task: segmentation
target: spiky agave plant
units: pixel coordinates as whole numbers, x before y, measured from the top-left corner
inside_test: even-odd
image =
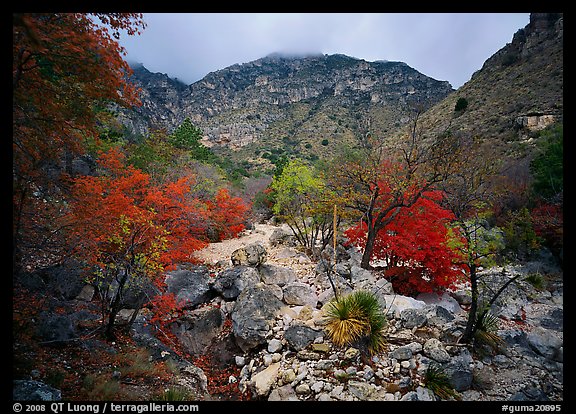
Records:
[[[424,377],[424,382],[425,386],[441,399],[446,400],[453,398],[457,400],[461,399],[460,394],[451,386],[448,376],[440,366],[436,364],[430,364],[427,368]]]
[[[507,344],[505,342],[497,333],[499,326],[499,318],[486,309],[479,314],[476,322],[475,339],[479,345],[487,345],[494,350],[498,350]]]
[[[346,345],[351,345],[357,343],[365,343],[369,353],[373,354],[378,352],[384,347],[385,343],[383,332],[386,325],[386,319],[384,314],[381,309],[376,296],[369,292],[362,290],[358,290],[330,302],[327,307],[326,314],[328,321],[326,328],[328,336],[336,346],[340,347]]]

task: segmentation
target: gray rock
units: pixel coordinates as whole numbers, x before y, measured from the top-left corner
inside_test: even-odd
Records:
[[[389,353],[389,357],[393,359],[396,359],[400,361],[405,360],[407,360],[411,358],[413,354],[412,349],[408,346],[401,346]]]
[[[294,242],[294,235],[290,232],[282,228],[276,228],[269,237],[269,241],[270,245],[274,247],[282,244],[285,245],[292,245]]]
[[[318,297],[315,292],[313,288],[309,285],[305,283],[297,282],[287,283],[283,288],[283,294],[284,302],[290,305],[309,305],[315,308],[318,301]]]
[[[401,311],[400,317],[404,328],[411,329],[416,327],[420,327],[424,326],[427,322],[427,318],[425,310],[419,309],[409,308]]]
[[[455,390],[460,392],[470,389],[472,384],[473,376],[472,368],[469,366],[472,361],[472,358],[468,350],[464,349],[459,355],[452,357],[449,363],[444,365],[444,369],[450,380],[450,383]]]
[[[280,266],[266,264],[259,266],[258,270],[262,281],[267,284],[275,284],[282,287],[297,280],[296,274],[292,269]]]
[[[166,277],[167,291],[176,295],[176,299],[185,303],[184,308],[192,308],[202,303],[208,302],[212,297],[210,286],[211,279],[210,274],[206,266],[197,266],[190,270],[177,270],[168,273]]]
[[[42,382],[33,380],[13,380],[13,400],[18,401],[61,401],[61,391],[50,386]]]
[[[260,281],[260,277],[257,271],[252,267],[241,265],[224,270],[218,273],[212,286],[213,289],[226,300],[235,300],[245,287],[255,285]]]
[[[300,401],[296,395],[295,391],[289,383],[281,387],[273,389],[269,394],[268,401]]]
[[[207,349],[215,338],[221,333],[225,317],[221,309],[217,308],[205,307],[193,311],[180,318],[171,325],[172,331],[187,352],[194,356],[204,354]]]
[[[280,351],[282,348],[282,343],[280,340],[276,339],[269,340],[267,348],[268,352],[273,353]]]
[[[539,388],[531,385],[525,387],[521,390],[514,394],[509,398],[509,401],[550,401],[549,397]]]
[[[67,341],[76,337],[77,333],[74,326],[70,315],[52,313],[45,311],[40,314],[38,318],[38,325],[36,331],[39,338],[43,341],[50,342],[54,342],[54,343]]]
[[[265,284],[259,283],[257,285],[244,289],[237,299],[231,316],[233,333],[237,344],[244,352],[266,343],[266,336],[275,324],[275,318],[284,304],[274,295],[272,290]]]
[[[232,252],[231,261],[234,266],[242,265],[255,267],[265,263],[268,254],[265,248],[259,243],[254,243],[247,246],[238,249]]]
[[[540,327],[535,327],[532,331],[527,334],[527,339],[530,346],[539,354],[547,358],[560,362],[562,362],[563,352],[562,353],[563,340],[559,338],[559,333]]]
[[[425,355],[434,360],[441,363],[445,363],[450,361],[451,357],[445,349],[442,343],[438,339],[434,338],[429,338],[425,343],[423,347],[423,351]]]
[[[314,329],[305,325],[298,325],[292,325],[287,328],[284,333],[284,337],[287,341],[289,346],[295,350],[299,351],[305,348],[312,343],[313,343],[316,338],[323,336],[323,332],[319,330]]]

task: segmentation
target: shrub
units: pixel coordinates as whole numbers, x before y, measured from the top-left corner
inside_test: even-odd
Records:
[[[386,317],[379,305],[377,297],[372,293],[361,290],[353,292],[346,296],[330,301],[327,307],[326,313],[328,320],[326,327],[328,338],[332,340],[335,345],[339,347],[347,345],[359,345],[362,349],[366,348],[369,354],[373,354],[382,350],[385,343],[383,332],[386,325]]]
[[[468,102],[466,98],[460,97],[457,101],[454,109],[456,112],[460,112],[465,110],[467,108],[468,104]]]

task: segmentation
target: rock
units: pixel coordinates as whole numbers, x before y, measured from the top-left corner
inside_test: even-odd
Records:
[[[270,393],[271,388],[277,381],[280,368],[280,363],[274,363],[269,366],[263,370],[252,376],[251,385],[257,397],[261,397],[266,396]]]
[[[447,351],[445,349],[442,343],[438,339],[434,338],[429,338],[425,343],[423,347],[423,351],[426,356],[438,362],[443,363],[450,362],[451,358]]]
[[[94,286],[90,285],[85,285],[81,290],[79,294],[76,296],[76,300],[90,302],[93,298],[95,291],[95,290]]]
[[[313,343],[311,346],[312,350],[316,352],[321,352],[326,353],[330,351],[330,346],[326,343]]]
[[[323,336],[323,332],[309,327],[304,325],[292,325],[287,328],[284,333],[284,337],[287,341],[289,346],[295,350],[299,351],[305,348],[309,345],[312,344],[317,337]]]
[[[371,401],[379,399],[378,392],[374,386],[365,382],[358,381],[354,380],[350,380],[348,383],[348,391],[353,395],[360,401]]]
[[[221,309],[208,307],[205,307],[188,313],[174,322],[171,326],[172,331],[186,351],[193,356],[203,355],[207,349],[215,338],[221,333],[225,317]]]
[[[297,279],[295,272],[292,269],[280,266],[265,264],[267,265],[261,265],[258,269],[262,282],[269,284],[275,284],[281,287],[285,285],[296,281]]]
[[[394,317],[400,318],[401,312],[406,309],[423,309],[427,305],[423,302],[407,296],[399,295],[384,295],[384,298],[389,308],[388,312],[396,316]]]
[[[463,314],[465,313],[463,309],[460,306],[459,302],[447,292],[443,292],[442,294],[432,293],[423,293],[419,294],[416,298],[417,300],[422,301],[428,305],[434,305],[439,306],[445,309],[454,315]]]
[[[36,332],[40,340],[55,343],[64,342],[75,338],[77,334],[70,315],[52,313],[45,311],[38,316],[38,324]]]
[[[452,357],[449,363],[443,365],[445,371],[449,378],[450,383],[455,390],[461,392],[471,388],[473,377],[473,373],[470,364],[473,360],[468,350],[464,348],[459,355]]]
[[[560,362],[563,360],[563,354],[562,350],[563,344],[563,340],[559,337],[559,333],[540,327],[535,327],[532,331],[527,334],[527,339],[530,347],[538,353],[546,358]]]
[[[402,346],[398,348],[389,353],[389,357],[393,359],[396,359],[400,361],[407,360],[411,358],[413,354],[411,348],[408,346]]]
[[[283,288],[284,302],[290,305],[309,305],[315,308],[318,302],[318,298],[313,288],[309,285],[305,283],[297,282],[287,283]]]
[[[167,292],[176,294],[176,300],[185,302],[185,308],[192,308],[202,303],[208,302],[212,297],[210,286],[211,279],[207,266],[197,266],[190,270],[178,270],[170,272],[166,275]]]
[[[80,293],[85,285],[85,281],[83,265],[75,260],[69,260],[64,263],[51,266],[39,269],[31,274],[27,273],[17,277],[26,287],[33,287],[43,291],[62,299],[68,300],[76,298]],[[41,283],[36,284],[28,283],[27,279],[33,281],[37,280]]]
[[[550,401],[549,397],[539,388],[532,385],[528,385],[521,390],[514,394],[509,398],[509,401]]]
[[[282,228],[275,228],[269,238],[270,245],[274,247],[282,244],[285,245],[292,245],[294,242],[294,235],[290,232]]]
[[[417,327],[422,327],[427,323],[427,319],[426,312],[422,309],[409,308],[401,311],[400,316],[401,321],[404,328],[411,329]]]
[[[292,383],[296,378],[296,374],[293,369],[288,369],[284,371],[283,370],[281,378],[284,383]]]
[[[42,382],[33,380],[13,380],[13,388],[12,395],[14,401],[61,401],[61,391],[50,386]]]
[[[180,373],[176,377],[175,381],[178,386],[183,388],[190,395],[195,399],[206,399],[209,395],[207,387],[208,380],[203,370],[196,366],[186,361],[183,361],[184,367],[180,369]]]
[[[267,256],[267,252],[265,248],[259,243],[254,243],[247,246],[238,249],[232,252],[231,261],[234,266],[242,265],[256,267],[261,265],[266,262]]]
[[[280,340],[276,339],[269,340],[267,348],[268,352],[273,353],[280,351],[282,348],[282,343]]]
[[[458,303],[460,305],[467,306],[471,304],[472,302],[471,294],[470,290],[466,290],[462,289],[461,290],[457,290],[449,293]]]
[[[344,354],[344,358],[348,360],[354,360],[359,357],[360,353],[360,352],[357,348],[351,347],[347,349]]]
[[[417,400],[420,401],[435,401],[436,399],[433,392],[429,389],[421,386],[416,387]]]
[[[268,401],[300,401],[296,395],[294,390],[290,384],[288,384],[281,387],[273,389],[270,393]]]
[[[309,385],[306,383],[301,383],[296,386],[295,391],[297,395],[306,395],[310,394],[311,390]]]
[[[268,285],[260,284],[244,289],[237,299],[231,316],[233,333],[238,346],[245,352],[267,342],[265,337],[274,325],[276,316],[278,315],[283,305],[281,301],[276,297]]]
[[[260,277],[257,271],[252,267],[241,265],[224,270],[218,273],[211,288],[214,290],[226,300],[235,300],[245,287],[255,285],[260,281]]]

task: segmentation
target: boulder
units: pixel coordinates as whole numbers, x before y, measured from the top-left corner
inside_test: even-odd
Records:
[[[287,283],[282,289],[283,293],[284,302],[290,305],[309,305],[315,308],[318,301],[318,297],[315,292],[313,288],[309,285],[305,283],[297,282]]]
[[[312,328],[305,325],[295,324],[290,326],[285,330],[284,337],[287,341],[289,346],[295,350],[299,351],[305,348],[312,343],[313,343],[316,338],[323,336],[323,332]]]
[[[401,321],[404,328],[411,329],[416,327],[420,327],[424,326],[427,322],[427,318],[426,311],[423,309],[408,308],[401,311],[400,316]]]
[[[50,386],[42,382],[33,380],[13,380],[13,391],[12,393],[14,401],[61,401],[61,391]]]
[[[263,397],[268,395],[272,387],[277,381],[280,370],[280,363],[278,362],[270,365],[268,367],[252,376],[251,385],[257,397]]]
[[[258,270],[262,281],[267,284],[275,284],[282,287],[297,280],[295,272],[290,268],[280,266],[265,264],[260,266],[259,266]]]
[[[167,289],[168,293],[174,293],[177,300],[185,302],[185,308],[192,308],[202,303],[208,302],[213,296],[211,292],[210,285],[211,280],[209,272],[206,266],[197,266],[190,270],[179,270],[168,272],[166,279]]]
[[[232,265],[237,266],[242,265],[256,267],[266,262],[268,252],[260,243],[254,243],[247,246],[238,249],[232,252],[231,259]]]
[[[237,345],[245,352],[266,343],[266,336],[275,324],[275,319],[284,305],[274,294],[273,290],[268,286],[262,283],[245,288],[240,294],[237,299],[231,315],[233,332]]]
[[[185,316],[181,317],[171,325],[171,329],[188,354],[194,356],[204,354],[214,339],[221,333],[225,317],[221,309],[217,308],[205,307],[187,313]]]
[[[252,286],[256,284],[260,281],[260,277],[257,271],[252,267],[241,265],[224,270],[218,273],[211,288],[226,300],[235,300],[241,292],[248,286]]]

